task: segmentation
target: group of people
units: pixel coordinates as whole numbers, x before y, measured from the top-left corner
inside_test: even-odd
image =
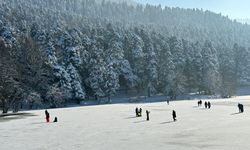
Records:
[[[142,117],[142,108],[139,108],[138,110],[137,106],[135,110],[136,113],[136,117]],[[149,121],[149,117],[150,111],[146,110],[146,116],[147,116],[146,120]]]
[[[135,110],[136,114],[136,117],[141,117],[142,115],[142,108],[138,109],[137,106]],[[176,113],[174,109],[172,112],[173,121],[175,122],[177,119],[176,120],[176,116],[177,118]],[[150,111],[146,110],[146,117],[147,115],[146,120],[149,121],[149,117]]]
[[[206,101],[204,105],[206,106],[204,107],[210,109],[211,108],[211,104],[209,101],[207,103]]]
[[[204,105],[206,109],[207,108],[210,109],[211,108],[211,104],[208,100],[208,102],[205,101]],[[202,106],[202,100],[199,100],[198,103],[198,107]]]
[[[49,123],[50,121],[50,115],[48,111],[47,110],[46,108],[45,112],[46,122]],[[53,122],[58,122],[58,121],[57,117],[55,117]]]
[[[136,114],[136,117],[141,117],[142,115],[142,108],[138,109],[137,106],[135,110]]]
[[[142,117],[142,108],[139,108],[138,110],[137,106],[135,110],[136,114],[136,117]],[[48,111],[46,109],[45,112],[46,122],[49,123],[50,121],[50,115]],[[244,112],[244,108],[243,104],[238,103],[239,113],[243,113]],[[177,120],[176,117],[177,117],[176,112],[174,109],[172,112],[173,121],[175,122]],[[206,106],[204,107],[210,109],[211,108],[211,104],[208,100],[208,102],[205,101],[204,105]],[[150,111],[146,110],[146,120],[149,121],[149,117]],[[202,106],[202,100],[199,100],[198,103],[198,107]],[[57,117],[55,117],[53,122],[58,122],[58,121]],[[169,101],[166,102],[169,104]]]

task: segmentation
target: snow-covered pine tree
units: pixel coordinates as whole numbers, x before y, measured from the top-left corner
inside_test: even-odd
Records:
[[[15,59],[14,59],[12,50],[10,46],[7,46],[10,44],[6,44],[4,39],[1,36],[0,39],[0,51],[1,49],[0,58],[0,83],[0,107],[3,112],[3,113],[7,113],[11,106],[16,103],[19,97],[17,97],[20,93],[21,89],[20,84],[18,81],[18,77],[19,77],[16,66]]]
[[[223,48],[220,48],[219,58],[219,70],[221,78],[221,87],[219,91],[220,91],[222,97],[225,98],[230,97],[234,95],[236,91],[236,87],[237,81],[235,68],[235,62],[233,50],[231,48],[227,48],[223,46]]]
[[[105,87],[111,89],[107,89],[104,91],[108,91],[106,93],[110,102],[110,98],[120,86],[119,83],[119,77],[123,77],[127,82],[128,86],[133,86],[135,78],[129,63],[128,62],[124,57],[124,54],[122,42],[122,38],[119,33],[115,30],[111,24],[107,24],[107,30],[105,36],[106,42],[106,46],[104,46],[105,51],[103,52],[105,53],[104,57],[106,64],[106,68],[108,72],[106,74],[106,81],[104,82],[110,82],[112,83],[107,83]],[[113,81],[111,81],[112,79],[113,77]]]
[[[26,103],[30,104],[29,105],[29,109],[33,109],[33,106],[36,105],[41,105],[42,103],[42,99],[40,94],[34,91],[32,91],[27,95],[26,99]]]
[[[158,64],[158,75],[159,89],[166,95],[168,95],[170,91],[171,87],[171,82],[173,81],[175,73],[175,68],[172,55],[168,44],[166,40],[162,41],[162,46],[159,53]]]
[[[61,90],[59,86],[58,88],[58,84],[55,84],[51,86],[46,95],[46,99],[48,99],[49,104],[51,108],[55,108],[59,106],[64,102],[65,98],[62,91]]]
[[[64,33],[60,38],[59,43],[59,45],[64,54],[63,57],[64,60],[62,65],[64,66],[66,70],[66,75],[68,72],[68,80],[71,86],[72,98],[78,101],[79,102],[84,99],[86,94],[82,85],[82,81],[77,69],[78,68],[82,65],[82,59],[80,55],[81,51],[85,51],[82,49],[84,48],[81,43],[80,33],[78,30],[74,29],[67,32],[66,30]]]
[[[236,74],[237,82],[238,85],[242,84],[246,84],[248,79],[249,79],[249,67],[250,69],[249,63],[249,59],[250,53],[249,55],[249,50],[244,47],[237,45],[239,44],[234,44],[233,50],[234,56],[235,66],[235,70]]]
[[[108,99],[108,102],[111,102],[111,96],[113,96],[116,92],[116,90],[120,87],[119,82],[119,77],[117,73],[116,71],[115,73],[114,65],[111,61],[105,68],[106,70],[104,74],[104,83],[105,81],[104,92],[105,94]]]
[[[145,68],[144,70],[145,62],[145,55],[143,51],[143,47],[144,45],[143,41],[140,36],[135,33],[131,31],[128,31],[127,35],[126,35],[124,44],[125,54],[126,59],[128,60],[133,72],[135,80],[135,87],[138,93],[140,93],[140,90],[143,89],[143,77],[145,73]]]
[[[97,39],[96,38],[98,37],[93,37],[95,38],[90,40],[92,40],[91,48],[89,52],[89,58],[90,58],[87,66],[88,74],[88,76],[85,81],[86,83],[91,89],[93,93],[93,96],[97,99],[95,100],[99,100],[100,97],[104,97],[105,95],[104,91],[105,83],[104,77],[106,70],[106,63],[104,60],[104,52],[102,48],[100,47],[98,47]],[[95,36],[97,36],[96,34]]]
[[[140,35],[143,40],[144,44],[143,51],[145,55],[145,74],[143,77],[144,82],[144,87],[147,91],[147,95],[150,97],[152,94],[156,94],[157,80],[158,76],[157,67],[157,59],[155,50],[153,44],[153,42],[150,36],[150,32],[149,34],[145,29],[143,29],[140,31]]]
[[[171,99],[176,99],[177,96],[184,93],[185,91],[186,82],[186,78],[184,74],[185,63],[186,59],[184,54],[184,50],[183,46],[182,41],[179,40],[175,37],[171,37],[169,40],[170,51],[171,51],[173,58],[174,65],[175,67],[175,77],[171,83],[171,87],[169,95],[170,95]]]
[[[211,95],[211,94],[215,94],[218,89],[219,85],[220,87],[219,65],[219,64],[217,56],[217,52],[215,48],[213,46],[211,42],[207,41],[204,44],[202,51],[203,63],[202,72],[203,84],[203,89],[205,93]]]
[[[200,80],[201,82],[201,79],[198,79],[198,77],[201,72],[201,64],[202,58],[198,58],[201,56],[200,51],[201,53],[201,48],[200,48],[198,43],[196,44],[189,43],[189,42],[183,39],[182,40],[184,50],[185,60],[184,74],[186,79],[186,87],[185,87],[188,91],[186,92],[195,92],[198,90],[199,92],[199,89],[198,85]]]
[[[203,61],[202,54],[201,55],[202,50],[201,46],[199,42],[194,43],[196,44],[192,44],[194,54],[193,58],[194,56],[192,63],[193,72],[194,76],[195,79],[193,83],[194,85],[194,87],[196,87],[200,95],[202,88],[202,68],[203,64],[202,66]]]

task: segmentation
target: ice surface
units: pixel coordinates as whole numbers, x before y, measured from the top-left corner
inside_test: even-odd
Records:
[[[44,110],[34,111],[28,113],[33,113],[38,116],[28,116],[17,119],[3,121],[3,118],[0,118],[0,137],[1,149],[35,150],[198,150],[202,149],[207,150],[230,150],[249,149],[250,145],[249,141],[250,133],[250,113],[248,109],[250,105],[250,97],[245,96],[223,100],[209,100],[212,104],[211,110],[197,107],[197,101],[181,101],[171,102],[168,106],[166,102],[139,104],[119,104],[92,106],[58,109],[49,109],[52,121],[57,115],[59,123],[45,123]],[[139,118],[134,118],[135,107],[142,107],[143,111],[143,117]],[[238,111],[237,104],[239,102],[245,105],[245,112],[241,114],[237,114]],[[177,116],[177,122],[172,122],[172,109],[176,110]],[[150,110],[150,121],[146,121],[146,110]]]

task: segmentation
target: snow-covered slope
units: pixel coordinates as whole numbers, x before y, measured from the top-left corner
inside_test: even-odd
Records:
[[[248,110],[250,104],[249,97],[239,97],[229,100],[211,100],[212,106],[210,110],[196,107],[197,101],[186,101],[170,102],[170,106],[165,103],[139,104],[125,104],[96,106],[73,108],[48,110],[52,117],[58,116],[59,123],[45,123],[44,115],[44,111],[30,111],[38,116],[12,120],[6,122],[0,117],[0,137],[1,149],[26,150],[91,150],[151,150],[155,149],[160,150],[201,150],[231,150],[248,149],[250,146],[248,140],[250,136],[250,114]],[[143,118],[135,118],[134,111],[135,107],[142,107],[143,111]],[[237,114],[238,111],[237,106],[238,101],[245,104],[245,113],[241,114]],[[177,111],[177,122],[172,122],[171,114],[173,109]],[[145,111],[150,110],[150,121],[145,121]]]
[[[250,25],[250,19],[237,19],[237,21],[242,23],[245,24],[245,23]]]
[[[114,2],[119,3],[127,2],[125,3],[129,4],[136,5],[136,2],[133,0],[104,0],[106,1]],[[103,0],[96,0],[96,2],[102,2]]]

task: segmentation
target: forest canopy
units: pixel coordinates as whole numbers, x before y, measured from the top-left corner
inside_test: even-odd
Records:
[[[17,111],[21,104],[26,103],[32,108],[34,104],[39,105],[47,104],[52,107],[57,107],[68,102],[78,102],[93,98],[97,100],[105,96],[109,99],[115,95],[119,95],[118,91],[125,90],[127,95],[137,94],[150,96],[160,93],[169,96],[173,99],[182,94],[193,92],[201,94],[219,94],[223,97],[233,96],[238,85],[248,84],[250,71],[250,48],[250,26],[239,23],[219,14],[198,9],[186,9],[147,5],[129,5],[124,2],[119,3],[89,0],[9,0],[0,2],[0,80],[0,106],[6,113],[10,107]]]

